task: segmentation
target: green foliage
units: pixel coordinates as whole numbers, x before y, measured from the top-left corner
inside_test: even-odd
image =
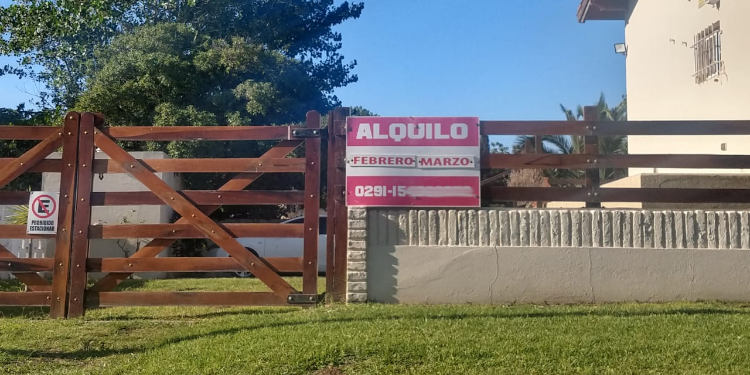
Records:
[[[16,109],[0,108],[0,125],[28,125],[33,124],[37,125],[54,123],[55,114],[51,112],[36,112],[26,110],[23,105],[19,105]],[[20,156],[35,145],[38,141],[10,140],[2,140],[0,143],[0,158],[15,158]],[[41,175],[37,173],[33,174],[27,173],[20,176],[5,186],[0,188],[0,190],[29,190],[41,188]]]
[[[9,224],[20,225],[27,225],[29,205],[19,205],[13,207],[11,214],[5,219]]]
[[[584,136],[547,135],[542,137],[542,149],[544,153],[569,154],[579,154],[584,152]],[[605,96],[601,94],[596,104],[597,121],[627,121],[627,100],[624,96],[618,105],[611,107],[607,104]],[[599,138],[599,154],[627,154],[627,136],[605,136]],[[555,169],[547,172],[548,177],[567,178],[583,178],[584,172],[579,170]],[[626,169],[607,168],[602,171],[601,178],[603,182],[615,180],[627,176]],[[578,121],[583,120],[583,106],[577,106],[575,113],[561,104],[561,110],[565,116],[567,121]],[[522,136],[517,138],[514,147],[516,153],[535,143],[534,136]]]
[[[244,51],[261,48],[287,59],[294,59],[306,77],[315,83],[330,104],[337,102],[331,90],[357,80],[350,72],[355,62],[345,63],[339,52],[341,35],[331,29],[345,20],[360,16],[363,4],[346,2],[335,6],[333,0],[285,1],[254,0],[16,0],[12,5],[0,8],[0,54],[17,56],[19,67],[5,66],[4,73],[31,76],[45,83],[49,90],[48,96],[43,97],[43,103],[65,108],[72,108],[81,94],[87,90],[90,78],[96,75],[103,68],[95,56],[96,51],[109,46],[116,37],[133,33],[141,27],[167,23],[189,27],[194,33],[195,41],[186,40],[183,34],[175,35],[175,44],[171,47],[207,43],[214,45],[213,57],[218,59],[201,60],[201,65],[209,71],[216,71],[216,65],[223,66],[229,73],[238,71],[251,64],[258,52],[243,56]],[[168,50],[170,46],[152,44],[168,40],[156,34],[154,40],[142,40],[147,50]],[[185,63],[185,59],[158,59],[158,67],[170,69]],[[249,83],[242,87],[254,94],[256,90],[273,96],[261,82],[260,87]],[[219,77],[204,77],[213,79],[217,87],[227,88]],[[284,79],[291,79],[295,72],[287,72]],[[154,82],[140,82],[146,87]],[[184,84],[190,84],[186,76]]]

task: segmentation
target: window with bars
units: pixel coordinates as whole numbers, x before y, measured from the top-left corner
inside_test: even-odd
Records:
[[[721,38],[722,32],[720,26],[720,22],[717,22],[708,27],[697,34],[694,39],[695,69],[694,77],[696,83],[702,83],[710,79],[719,77],[723,70],[723,66],[721,46]]]

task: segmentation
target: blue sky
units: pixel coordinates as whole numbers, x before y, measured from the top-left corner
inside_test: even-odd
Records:
[[[530,1],[486,0],[366,0],[363,15],[336,28],[343,34],[343,54],[347,60],[357,59],[358,64],[355,71],[360,81],[335,91],[345,105],[361,105],[381,115],[477,116],[485,120],[547,120],[562,119],[559,104],[573,107],[578,104],[592,104],[603,91],[612,105],[625,94],[625,58],[614,53],[613,44],[624,40],[624,23],[619,21],[577,23],[576,11],[579,0],[534,0]],[[30,102],[41,88],[36,82],[0,76],[0,107],[13,107],[22,102]],[[14,61],[0,56],[0,65]],[[9,0],[0,0],[0,5],[7,5]]]

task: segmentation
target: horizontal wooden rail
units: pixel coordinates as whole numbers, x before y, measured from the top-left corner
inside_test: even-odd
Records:
[[[92,272],[211,272],[238,272],[247,270],[230,257],[168,257],[166,258],[88,258],[87,263],[87,271]],[[262,259],[276,271],[288,273],[297,272],[302,272],[302,257],[270,257]]]
[[[16,273],[43,272],[41,271],[52,271],[54,262],[54,259],[50,258],[0,258],[0,271],[4,271]]]
[[[0,306],[49,306],[51,303],[51,292],[47,291],[37,291],[35,292],[0,292]]]
[[[86,304],[92,307],[105,306],[152,306],[175,305],[204,305],[237,306],[257,305],[264,306],[274,306],[287,305],[286,299],[270,292],[86,292]]]
[[[245,191],[194,191],[189,190],[180,192],[197,205],[264,205],[287,204],[302,204],[304,200],[304,192],[296,190],[282,191],[251,190]],[[162,205],[166,204],[150,191],[142,192],[100,192],[92,193],[91,202],[92,206],[125,205]]]
[[[60,173],[62,169],[63,164],[60,159],[48,159],[40,161],[30,168],[29,168],[27,172],[32,173],[38,173],[47,172]],[[0,158],[0,165],[4,165],[16,161],[16,158]]]
[[[180,126],[158,127],[124,126],[122,127],[111,127],[102,129],[103,132],[118,140],[145,141],[165,141],[198,140],[226,141],[237,140],[282,140],[293,139],[292,134],[294,127],[286,126]]]
[[[733,169],[750,168],[750,155],[716,155],[694,154],[645,154],[611,155],[563,154],[490,154],[488,158],[483,159],[482,168],[501,169],[521,169],[525,168],[540,169],[554,168],[559,169],[617,168],[639,167],[678,168],[694,168]]]
[[[305,158],[275,158],[271,159],[249,158],[206,158],[204,159],[145,159],[140,161],[144,163],[154,172],[208,173],[255,172],[284,173],[305,173]],[[127,173],[119,164],[110,160],[95,160],[93,173]]]
[[[623,121],[619,122],[595,121],[481,121],[481,134],[486,135],[594,135],[598,136],[621,135],[750,135],[750,121]]]
[[[62,132],[62,127],[57,127],[45,126],[41,125],[37,126],[25,126],[3,125],[0,128],[0,140],[42,140],[57,132],[58,133]]]
[[[484,197],[496,202],[515,201],[552,201],[629,202],[670,203],[750,203],[750,189],[705,189],[683,188],[602,188],[598,189],[576,188],[517,187],[490,187],[483,190]]]
[[[0,238],[7,239],[48,239],[55,238],[56,235],[52,234],[44,235],[30,235],[26,233],[27,225],[20,225],[0,224]]]
[[[92,225],[89,229],[90,239],[97,239],[153,238],[175,239],[188,238],[204,238],[208,237],[191,224],[126,224],[124,225]],[[233,223],[222,225],[228,232],[235,237],[278,237],[282,238],[297,237],[302,237],[304,233],[304,224],[257,223]]]

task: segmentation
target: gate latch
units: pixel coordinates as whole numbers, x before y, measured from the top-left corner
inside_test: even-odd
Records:
[[[289,294],[286,301],[290,304],[316,304],[318,299],[318,295],[314,294],[301,294],[298,293],[294,294]]]
[[[300,128],[292,130],[292,136],[295,138],[317,138],[321,137],[321,130],[319,129],[315,129]]]

